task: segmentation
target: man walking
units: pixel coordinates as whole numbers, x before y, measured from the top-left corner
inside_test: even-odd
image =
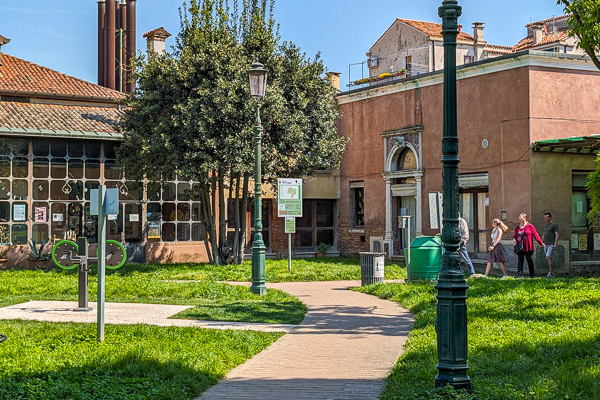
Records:
[[[553,269],[552,260],[551,256],[558,243],[559,234],[558,229],[557,223],[553,222],[551,213],[547,211],[544,215],[545,224],[543,232],[543,236],[542,240],[545,245],[544,249],[546,258],[548,263],[549,273],[548,271],[547,277],[554,277]]]
[[[474,266],[469,256],[467,251],[466,244],[469,239],[469,230],[467,222],[459,216],[459,223],[460,241],[459,252],[462,257],[465,261],[470,269],[470,275],[475,274]]]

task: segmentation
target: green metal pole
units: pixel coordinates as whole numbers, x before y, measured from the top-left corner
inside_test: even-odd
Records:
[[[263,239],[262,232],[263,227],[262,222],[262,206],[261,202],[262,190],[261,165],[261,145],[262,127],[260,117],[260,105],[257,100],[256,122],[254,128],[255,156],[255,208],[254,238],[252,248],[253,252],[252,259],[252,281],[251,292],[260,295],[265,295],[267,291],[265,283],[265,254],[266,250]]]
[[[458,251],[460,242],[460,236],[458,226],[458,204],[459,200],[458,167],[459,163],[458,150],[457,118],[456,69],[456,38],[458,34],[458,18],[461,14],[462,9],[456,0],[444,0],[438,10],[439,15],[442,19],[442,33],[444,40],[444,98],[443,121],[442,156],[443,220],[442,240],[445,251],[442,258],[442,266],[436,287],[438,292],[437,299],[436,322],[438,360],[438,374],[435,378],[435,387],[451,385],[455,388],[471,390],[471,382],[467,372],[468,367],[466,290],[467,286],[461,269]]]

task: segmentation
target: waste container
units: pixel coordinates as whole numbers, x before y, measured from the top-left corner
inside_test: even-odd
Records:
[[[382,283],[384,278],[384,267],[385,253],[379,252],[360,252],[361,278],[361,286],[377,283]]]
[[[410,280],[436,280],[441,269],[442,255],[442,244],[440,236],[424,236],[413,239],[410,246]]]

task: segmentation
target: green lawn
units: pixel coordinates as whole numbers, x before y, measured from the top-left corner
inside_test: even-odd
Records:
[[[437,370],[436,336],[434,327],[435,317],[435,290],[432,283],[370,285],[360,291],[396,301],[413,312],[416,323],[407,342],[405,354],[400,358],[388,380],[383,399],[434,399],[438,398],[479,399],[599,399],[600,393],[600,278],[538,278],[534,279],[469,279],[468,316],[469,369],[474,391],[474,396],[450,394],[441,395],[431,390]]]
[[[169,400],[188,400],[197,396],[224,376],[227,371],[263,350],[282,334],[245,331],[226,331],[191,328],[160,327],[141,325],[105,325],[106,340],[102,343],[96,343],[96,324],[55,323],[28,321],[0,321],[0,333],[7,335],[8,340],[0,344],[0,400],[61,400],[66,399],[89,400],[140,400],[144,399]]]

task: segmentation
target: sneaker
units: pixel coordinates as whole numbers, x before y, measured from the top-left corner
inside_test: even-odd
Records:
[[[547,273],[546,278],[550,278],[555,276],[554,275],[552,272],[548,272],[548,275]]]
[[[500,278],[501,279],[507,279],[510,277],[507,275],[505,275]]]

